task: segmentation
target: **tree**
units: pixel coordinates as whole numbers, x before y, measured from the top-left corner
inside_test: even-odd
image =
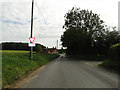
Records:
[[[120,35],[118,31],[117,32],[116,27],[112,27],[112,31],[108,30],[107,29],[105,38],[106,44],[109,44],[109,46],[113,45],[120,42]]]
[[[39,53],[42,52],[42,48],[38,43],[35,48],[35,51]]]
[[[99,15],[96,14],[91,11],[86,10],[82,10],[79,8],[73,7],[72,10],[68,11],[69,12],[65,14],[65,24],[63,26],[64,30],[65,28],[66,30],[62,36],[61,37],[62,45],[65,47],[67,47],[67,53],[70,54],[88,53],[88,50],[89,51],[93,51],[90,49],[95,46],[94,45],[99,39],[100,38],[104,36],[105,34],[105,28],[104,28],[105,26],[103,20],[100,19]],[[89,52],[90,54],[92,52]]]
[[[117,27],[112,27],[112,30],[110,30],[110,28],[106,30],[105,41],[106,52],[107,51],[108,51],[110,46],[114,45],[115,44],[120,43],[120,35],[116,28]]]

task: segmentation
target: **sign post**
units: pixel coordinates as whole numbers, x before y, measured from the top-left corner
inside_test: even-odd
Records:
[[[31,34],[30,38],[32,38],[33,25],[33,10],[34,0],[32,0],[32,5],[31,18]],[[32,60],[32,55],[33,47],[31,47],[30,54],[30,60]],[[34,42],[31,42],[32,40],[29,42],[32,43]]]

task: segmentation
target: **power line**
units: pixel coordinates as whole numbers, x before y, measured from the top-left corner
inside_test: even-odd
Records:
[[[35,1],[36,8],[37,6],[38,11],[42,17],[44,21],[44,23],[48,23],[47,22],[45,18],[40,9],[38,6],[38,5]]]
[[[42,16],[44,23],[47,23],[47,19],[46,21],[45,17],[41,11],[41,10],[38,5],[36,1],[35,0],[35,5],[37,8],[40,15]],[[58,26],[56,27],[47,27],[50,28],[63,28]]]

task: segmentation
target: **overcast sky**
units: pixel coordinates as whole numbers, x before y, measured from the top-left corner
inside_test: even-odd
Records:
[[[109,26],[116,26],[117,28],[118,22],[118,1],[120,0],[33,0],[35,1],[34,6],[34,14],[33,37],[35,37],[35,43],[39,43],[49,47],[52,47],[57,45],[57,40],[59,40],[59,45],[60,43],[60,37],[63,33],[66,30],[62,29],[62,27],[64,24],[64,15],[69,11],[67,10],[71,10],[74,6],[82,8],[80,9],[85,9],[92,10],[94,14],[95,13],[100,14],[100,17],[103,21],[104,19],[105,24]],[[4,42],[8,41],[7,42],[11,41],[12,42],[29,42],[30,33],[30,29],[31,9],[31,4],[32,0],[0,0],[0,32],[2,37],[2,41]]]

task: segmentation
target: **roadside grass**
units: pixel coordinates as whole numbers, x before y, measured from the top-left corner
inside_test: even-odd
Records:
[[[40,66],[41,66],[49,62],[49,61],[54,59],[58,57],[60,55],[56,54],[34,54],[33,56],[33,60]]]
[[[2,52],[2,87],[5,87],[6,85],[10,85],[16,81],[17,80],[24,75],[28,74],[31,71],[35,70],[41,66],[49,62],[49,61],[54,59],[60,55],[56,54],[38,54],[34,53],[33,56],[33,60],[29,60],[29,51],[18,51],[6,50],[8,51],[4,50]]]
[[[106,57],[100,57],[96,55],[97,56],[93,55],[70,55],[70,57],[80,60],[84,60],[91,61],[91,60],[94,61],[92,60],[97,61],[104,61],[102,63],[97,66],[103,67],[107,69],[117,71],[120,73],[120,65],[120,61],[114,61],[110,60]],[[119,70],[119,71],[118,71],[118,70]]]
[[[120,62],[118,61],[107,60],[109,59],[105,60],[104,59],[103,63],[102,63],[98,65],[106,68],[109,68],[115,70],[120,69]]]
[[[88,60],[101,61],[103,60],[103,58],[96,55],[70,55],[70,57],[75,58],[81,60]]]

